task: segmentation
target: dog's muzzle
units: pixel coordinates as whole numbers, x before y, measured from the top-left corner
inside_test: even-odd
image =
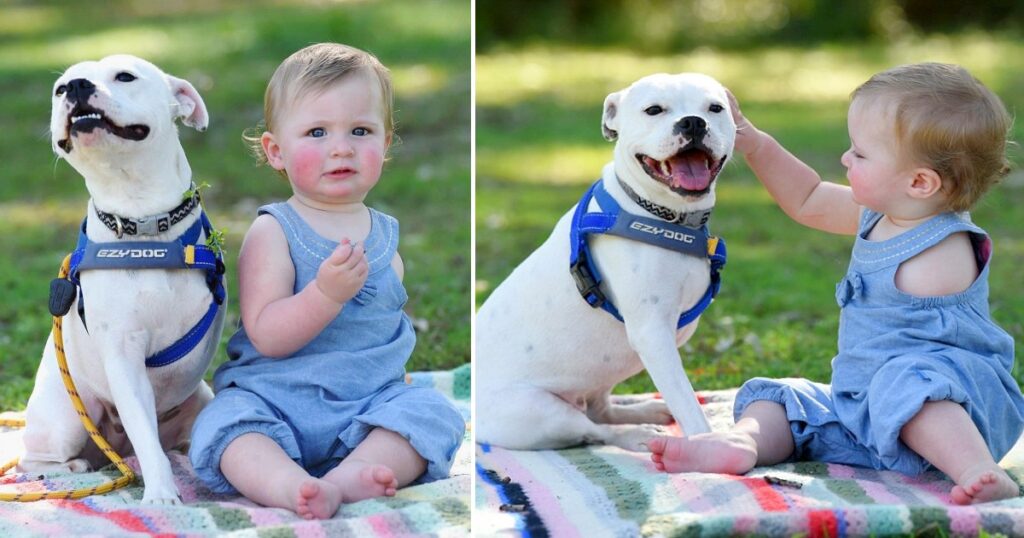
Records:
[[[143,124],[135,124],[124,126],[119,125],[110,120],[103,111],[88,104],[89,97],[94,93],[94,86],[87,79],[76,79],[63,86],[68,103],[75,103],[67,116],[65,126],[65,137],[58,141],[57,145],[68,154],[73,150],[72,136],[81,133],[90,133],[99,128],[107,131],[114,135],[127,140],[138,141],[145,139],[150,131],[150,127]]]
[[[663,160],[658,160],[643,154],[634,155],[645,172],[653,179],[668,186],[672,191],[685,196],[700,196],[708,192],[712,184],[724,166],[727,156],[717,157],[703,143],[691,141],[675,154]]]

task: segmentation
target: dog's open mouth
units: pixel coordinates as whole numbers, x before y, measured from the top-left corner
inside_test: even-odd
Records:
[[[666,185],[674,192],[687,196],[699,196],[707,193],[726,161],[726,155],[716,160],[715,156],[703,145],[691,143],[670,157],[664,160],[657,160],[642,154],[635,155],[645,172],[654,179]]]
[[[90,133],[99,128],[107,131],[114,135],[128,140],[139,141],[145,139],[151,130],[148,126],[141,124],[135,124],[124,126],[120,126],[109,120],[102,111],[93,107],[80,103],[74,107],[67,117],[66,130],[67,136],[63,139],[58,141],[58,146],[69,154],[73,147],[72,136],[78,133]]]

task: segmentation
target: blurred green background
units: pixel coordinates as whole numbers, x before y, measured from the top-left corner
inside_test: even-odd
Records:
[[[1024,43],[1021,39],[1024,3],[1017,1],[971,2],[795,0],[567,0],[562,2],[477,0],[476,153],[476,305],[548,236],[559,216],[568,210],[611,157],[612,145],[602,139],[599,125],[604,97],[649,73],[699,71],[716,77],[736,94],[747,117],[830,180],[845,183],[845,171],[838,160],[849,144],[845,120],[849,93],[874,73],[898,64],[927,61],[960,63],[1002,97],[1013,115],[1024,108]],[[739,157],[728,165],[717,182],[718,205],[710,223],[712,232],[727,238],[730,255],[720,296],[701,319],[701,329],[680,351],[688,374],[697,389],[731,388],[754,376],[800,376],[827,382],[836,347],[838,315],[833,288],[848,264],[852,238],[826,234],[797,225],[780,211]],[[1024,263],[1024,175],[1020,150],[1010,151],[1018,168],[978,204],[972,217],[993,236],[995,251],[990,282],[992,315],[1020,343],[1024,334],[1024,297],[1020,268]],[[618,387],[621,393],[654,390],[645,373]],[[1020,344],[1014,376],[1024,382]],[[1024,131],[1018,121],[1011,136],[1021,142]]]
[[[191,81],[204,98],[212,120],[205,134],[181,127],[181,138],[197,182],[209,182],[203,201],[215,225],[227,232],[230,302],[223,340],[232,335],[238,319],[234,264],[240,243],[260,204],[288,198],[291,188],[269,168],[257,166],[241,139],[244,130],[254,128],[262,118],[263,93],[272,71],[287,55],[311,43],[337,40],[375,53],[392,72],[396,88],[397,145],[367,203],[400,219],[402,226],[401,251],[406,267],[405,284],[411,297],[406,308],[418,327],[418,343],[408,370],[449,369],[469,361],[470,317],[470,218],[471,18],[468,0],[304,1],[293,0],[259,1],[201,0],[151,1],[119,0],[104,2],[0,2],[0,326],[0,410],[24,408],[50,325],[46,304],[49,285],[64,255],[73,249],[87,198],[83,180],[66,162],[56,160],[49,141],[50,97],[54,80],[70,64],[115,53],[130,53],[146,58],[168,72]],[[226,359],[222,346],[216,364]]]

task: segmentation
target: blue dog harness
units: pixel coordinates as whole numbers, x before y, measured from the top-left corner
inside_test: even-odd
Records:
[[[590,187],[577,204],[570,227],[570,272],[582,297],[591,307],[603,309],[620,321],[624,320],[616,308],[600,289],[601,277],[596,266],[593,262],[587,238],[589,234],[611,234],[710,260],[710,283],[703,297],[690,309],[682,313],[678,321],[677,330],[697,319],[711,303],[719,291],[721,280],[720,271],[726,263],[726,246],[724,240],[710,235],[708,227],[703,223],[699,229],[660,220],[634,215],[624,211],[598,180]],[[592,199],[596,199],[601,209],[597,212],[587,211]]]
[[[50,311],[54,315],[64,315],[68,311],[77,291],[79,316],[85,324],[84,305],[80,276],[81,270],[108,269],[195,269],[205,271],[207,284],[213,297],[206,313],[193,328],[170,346],[145,360],[146,367],[156,367],[168,365],[185,356],[195,348],[213,324],[219,309],[225,298],[223,278],[225,267],[220,250],[199,244],[202,232],[209,238],[214,231],[205,212],[201,211],[200,216],[193,225],[175,240],[167,242],[143,241],[130,241],[99,243],[90,240],[86,234],[87,217],[83,222],[75,251],[71,255],[68,279],[57,279],[51,283]]]

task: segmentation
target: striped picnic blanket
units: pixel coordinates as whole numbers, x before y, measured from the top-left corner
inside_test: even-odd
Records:
[[[981,531],[1024,537],[1024,497],[966,507],[952,505],[948,495],[953,483],[937,471],[914,477],[892,472],[816,462],[803,462],[756,468],[744,476],[691,473],[668,474],[656,471],[647,453],[631,453],[614,447],[596,446],[554,451],[511,451],[485,445],[477,445],[474,534],[478,536],[584,537],[617,536],[714,536],[737,535],[778,536],[900,536],[921,534],[939,536],[977,536]],[[699,394],[715,431],[728,428],[735,390]],[[1019,484],[1024,476],[1024,442],[1001,462]]]
[[[370,499],[342,506],[332,520],[307,521],[284,509],[264,508],[241,497],[214,494],[196,479],[187,456],[171,453],[172,468],[184,504],[177,506],[140,505],[143,489],[139,482],[111,493],[73,501],[60,500],[25,503],[0,503],[0,537],[71,536],[101,536],[105,537],[155,535],[184,537],[221,535],[243,537],[269,536],[294,537],[357,536],[468,536],[470,531],[470,497],[472,470],[470,441],[468,431],[448,479],[400,489],[395,497]],[[44,487],[50,490],[89,487],[118,476],[118,471],[111,465],[97,472],[80,474],[52,474],[42,483],[30,481],[34,476],[10,474],[0,478],[0,491],[35,491]],[[409,374],[409,381],[414,384],[434,387],[451,398],[468,422],[470,417],[470,366],[466,364],[452,371]],[[20,430],[0,431],[0,463],[7,461],[20,445]],[[125,459],[138,474],[139,468],[135,457]]]

